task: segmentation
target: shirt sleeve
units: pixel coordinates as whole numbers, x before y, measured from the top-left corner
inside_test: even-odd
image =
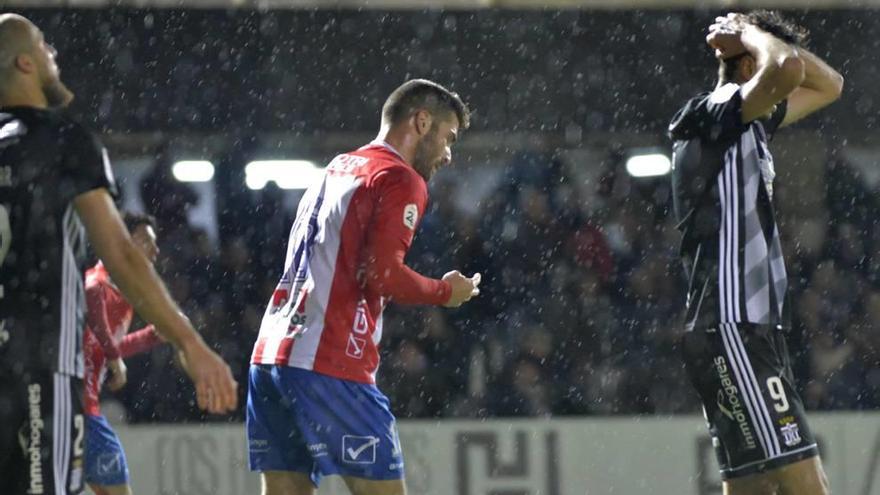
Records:
[[[118,348],[113,340],[112,333],[107,314],[107,308],[105,302],[105,288],[99,283],[86,288],[87,314],[87,321],[88,327],[97,339],[105,355],[108,360],[114,360],[120,357],[120,353]]]
[[[130,356],[144,352],[162,343],[163,342],[156,331],[153,325],[147,325],[146,327],[126,335],[121,342],[119,346],[121,357],[126,358]]]
[[[784,119],[787,112],[787,100],[783,100],[778,104],[769,118],[762,120],[762,123],[769,140],[773,137]]]
[[[84,127],[78,124],[69,124],[66,128],[64,134],[64,162],[65,168],[73,184],[75,196],[100,188],[104,188],[114,197],[119,196],[108,154],[106,149],[95,135]]]
[[[712,142],[719,142],[737,138],[748,128],[748,124],[742,122],[742,98],[741,87],[735,84],[726,84],[696,102],[694,110],[699,131],[703,139]]]
[[[407,266],[403,260],[410,247],[427,202],[427,191],[424,182],[408,169],[393,168],[381,172],[373,179],[372,192],[376,204],[366,244],[366,287],[401,304],[422,304],[441,305],[447,302],[451,294],[451,286],[447,282],[422,276]]]

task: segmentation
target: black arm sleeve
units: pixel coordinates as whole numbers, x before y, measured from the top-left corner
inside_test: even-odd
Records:
[[[63,162],[64,169],[72,183],[74,190],[74,195],[79,195],[95,189],[105,188],[114,198],[118,196],[118,192],[107,151],[95,135],[79,124],[71,124],[65,128],[63,150],[64,155]]]
[[[720,142],[738,138],[749,126],[742,122],[742,96],[740,87],[734,88],[730,85],[726,85],[707,95],[697,104],[696,111],[702,136],[705,141]]]
[[[736,139],[749,127],[742,122],[742,98],[740,86],[733,84],[727,84],[710,93],[703,93],[689,100],[686,105],[678,111],[669,126],[669,137],[674,140],[687,140],[698,138],[706,144],[721,144]]]
[[[761,121],[768,136],[768,139],[772,139],[785,117],[787,110],[787,100],[784,100],[777,104],[771,116]]]

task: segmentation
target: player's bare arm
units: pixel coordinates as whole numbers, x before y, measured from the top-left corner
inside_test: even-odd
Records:
[[[797,49],[755,26],[750,24],[735,25],[733,29],[739,29],[739,40],[746,51],[754,58],[756,66],[756,75],[742,86],[742,122],[747,123],[770,114],[776,105],[789,96],[804,80],[804,63]],[[710,32],[707,42],[712,46],[717,30]]]
[[[804,63],[804,78],[800,86],[794,89],[788,98],[788,105],[786,114],[780,126],[785,126],[797,121],[821,109],[839,99],[843,89],[844,79],[842,75],[817,56],[803,48],[799,48],[798,52],[801,59]]]
[[[149,261],[134,244],[108,192],[102,188],[79,195],[74,202],[75,206],[98,256],[103,260],[109,272],[128,300],[140,315],[154,324],[160,333],[186,356],[186,370],[196,386],[198,404],[201,408],[213,413],[223,413],[234,409],[237,403],[236,384],[226,363],[207,346],[171,298]]]

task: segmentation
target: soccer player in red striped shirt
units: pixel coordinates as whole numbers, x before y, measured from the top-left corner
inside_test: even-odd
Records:
[[[163,342],[151,324],[133,333],[128,333],[133,315],[133,308],[113,282],[101,261],[86,273],[87,322],[84,335],[85,387],[84,405],[86,433],[85,442],[85,480],[97,495],[130,495],[129,473],[125,456],[119,439],[104,416],[100,413],[99,398],[101,389],[109,368],[111,372],[107,383],[111,390],[119,390],[126,382],[126,369],[123,358],[146,351]],[[151,216],[125,213],[124,221],[135,244],[151,263],[155,263],[159,250],[156,242],[155,221]]]
[[[312,495],[322,475],[341,474],[354,495],[396,495],[405,493],[403,460],[394,419],[387,399],[374,384],[379,361],[378,346],[382,333],[382,311],[389,302],[457,307],[478,293],[479,274],[469,278],[453,270],[438,280],[420,275],[403,263],[427,201],[427,179],[451,161],[451,147],[469,123],[469,111],[458,95],[435,83],[424,80],[410,80],[394,91],[383,106],[381,129],[376,140],[356,150],[338,156],[327,166],[324,178],[305,192],[290,234],[284,270],[266,310],[251,361],[247,417],[251,469],[262,473],[264,495]]]

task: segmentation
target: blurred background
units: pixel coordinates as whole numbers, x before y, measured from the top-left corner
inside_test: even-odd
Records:
[[[812,31],[809,47],[843,74],[847,82],[840,102],[778,135],[772,146],[776,158],[778,210],[790,277],[793,326],[787,335],[802,396],[811,411],[880,409],[880,204],[880,142],[878,138],[880,1],[797,1],[572,0],[568,1],[200,1],[24,1],[9,8],[34,19],[58,50],[63,79],[78,94],[71,113],[103,135],[123,189],[122,206],[154,214],[160,222],[160,270],[177,300],[231,365],[242,385],[264,307],[281,271],[288,231],[303,187],[336,154],[361,146],[374,138],[384,98],[405,79],[425,76],[458,91],[474,110],[473,125],[453,151],[454,166],[439,173],[430,185],[431,202],[407,262],[421,272],[437,277],[451,269],[483,273],[482,295],[458,310],[391,306],[387,311],[379,382],[399,418],[458,418],[699,414],[698,398],[687,383],[675,342],[682,329],[685,281],[676,254],[679,239],[671,215],[666,124],[688,97],[714,87],[717,65],[703,42],[710,20],[732,7],[779,6]],[[194,409],[192,388],[170,361],[169,348],[128,360],[130,385],[110,398],[122,405],[126,422],[183,422],[205,419]],[[241,421],[242,410],[231,416],[210,421]]]

